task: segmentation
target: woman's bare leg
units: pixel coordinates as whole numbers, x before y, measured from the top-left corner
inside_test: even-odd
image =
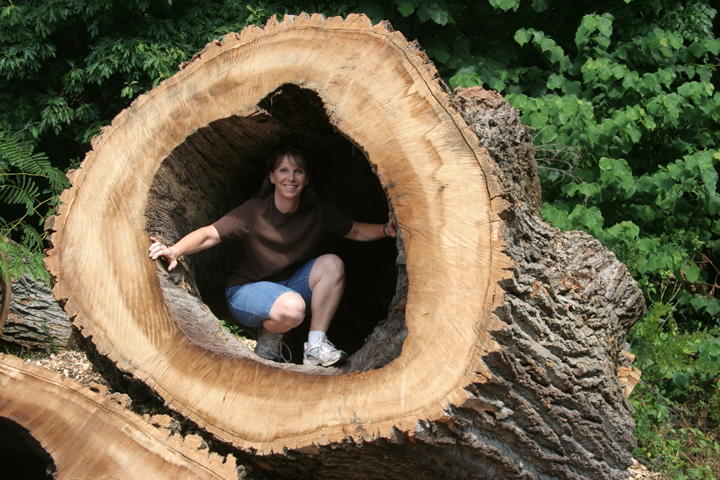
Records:
[[[338,256],[333,254],[327,254],[319,257],[314,263],[309,276],[309,284],[312,291],[310,331],[327,331],[336,312],[343,294],[345,285],[344,264]]]

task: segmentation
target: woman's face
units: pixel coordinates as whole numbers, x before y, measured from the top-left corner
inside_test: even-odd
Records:
[[[269,175],[270,181],[275,187],[275,194],[289,200],[299,200],[301,194],[303,190],[309,183],[309,177],[307,171],[301,166],[296,161],[291,155],[285,155]]]

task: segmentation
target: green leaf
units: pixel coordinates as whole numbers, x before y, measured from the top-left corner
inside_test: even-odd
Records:
[[[711,338],[701,341],[697,350],[699,354],[704,355],[708,357],[720,357],[720,339],[716,338]]]
[[[543,203],[542,210],[542,214],[544,219],[561,230],[571,230],[573,226],[567,211],[560,207],[550,203]]]
[[[574,183],[564,186],[563,189],[568,196],[572,197],[579,193],[581,195],[586,198],[591,198],[596,196],[601,192],[601,187],[599,184],[590,182],[582,182],[580,183]]]
[[[501,10],[506,11],[512,10],[517,11],[520,4],[520,0],[489,0],[490,5]]]
[[[602,157],[599,162],[601,173],[600,179],[603,186],[614,186],[623,192],[625,199],[630,197],[636,192],[636,183],[629,165],[625,159],[617,159]]]
[[[700,274],[700,268],[695,264],[690,264],[692,265],[687,265],[682,268],[682,272],[685,276],[686,280],[690,283],[694,283],[698,281]]]
[[[552,144],[558,137],[558,130],[554,125],[550,124],[541,129],[538,136],[537,141],[543,144]]]
[[[594,206],[589,208],[580,205],[576,205],[570,214],[570,218],[574,225],[580,228],[587,230],[592,233],[597,234],[602,228],[604,221],[602,213],[599,208]]]
[[[439,63],[446,63],[450,58],[450,53],[444,45],[436,44],[427,48],[427,52],[431,58],[435,61]]]
[[[477,73],[473,67],[466,67],[461,69],[454,75],[448,80],[452,88],[467,87],[482,85],[483,83],[482,79]]]
[[[533,35],[532,31],[527,29],[520,29],[515,32],[514,39],[521,46],[525,45],[531,39]]]
[[[614,240],[626,243],[634,242],[640,236],[640,229],[637,225],[630,221],[624,221],[614,225],[606,230],[606,234],[613,238]]]
[[[548,89],[552,90],[561,88],[565,81],[564,77],[562,75],[558,75],[552,72],[548,78],[546,85]]]
[[[718,55],[720,52],[720,39],[718,38],[712,38],[704,40],[704,44],[705,48],[714,55]]]
[[[720,313],[720,302],[716,299],[711,299],[711,301],[705,308],[708,314],[714,317]]]
[[[544,113],[539,111],[535,111],[528,114],[523,117],[523,118],[527,124],[537,129],[542,129],[546,124],[550,118]]]
[[[613,16],[609,14],[598,15],[596,14],[590,14],[584,16],[579,27],[576,31],[575,38],[575,46],[581,51],[587,48],[594,42],[602,49],[607,49],[610,44],[610,38],[612,34]]]
[[[444,10],[432,10],[431,13],[431,17],[434,22],[440,25],[446,25],[450,19],[450,16],[448,12]]]
[[[432,2],[428,3],[422,3],[418,9],[418,17],[423,21],[430,19],[435,23],[443,26],[452,21],[452,19],[448,10],[438,2]]]
[[[672,380],[675,386],[679,388],[683,388],[687,386],[690,380],[690,373],[686,371],[681,372],[677,372],[672,375]]]
[[[706,52],[707,51],[706,47],[700,42],[696,41],[692,43],[691,43],[688,48],[691,54],[696,58],[702,57]]]
[[[533,10],[540,13],[546,11],[548,7],[548,1],[546,0],[532,0],[531,6]]]
[[[416,4],[412,1],[404,0],[396,1],[397,8],[403,17],[407,17],[411,15],[415,12]]]
[[[644,222],[651,222],[657,219],[656,210],[652,208],[648,205],[634,205],[633,209],[637,217]]]

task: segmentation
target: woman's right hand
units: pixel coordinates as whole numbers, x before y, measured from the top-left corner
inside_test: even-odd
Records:
[[[172,271],[177,266],[178,258],[175,252],[169,247],[160,242],[154,237],[150,237],[151,244],[148,251],[149,257],[153,260],[160,258],[162,258],[168,263],[167,270]]]

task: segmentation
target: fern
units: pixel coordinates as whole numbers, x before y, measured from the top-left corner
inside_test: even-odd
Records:
[[[35,201],[40,194],[39,187],[31,177],[24,175],[8,177],[10,180],[5,184],[0,186],[0,202],[8,204],[21,204],[25,205],[27,215],[32,215],[34,212]]]
[[[43,280],[48,286],[50,283],[50,277],[44,267],[43,260],[43,253],[36,248],[30,248],[24,244],[11,241],[0,241],[0,277],[13,281],[26,274],[31,278]]]
[[[34,146],[30,141],[25,138],[22,131],[11,134],[0,129],[0,171],[7,172],[14,170],[29,174],[41,176],[47,178],[56,176],[58,170],[52,166],[46,155],[40,152],[33,152]]]
[[[26,273],[36,278],[46,276],[38,266],[38,258],[42,258],[43,243],[45,234],[42,228],[44,221],[58,202],[58,194],[69,185],[62,171],[52,166],[46,155],[41,152],[35,152],[33,143],[27,139],[22,131],[11,134],[0,128],[0,210],[10,213],[0,220],[0,236],[2,240],[2,247],[0,251],[6,253],[0,263],[0,275],[16,278],[19,274]]]

